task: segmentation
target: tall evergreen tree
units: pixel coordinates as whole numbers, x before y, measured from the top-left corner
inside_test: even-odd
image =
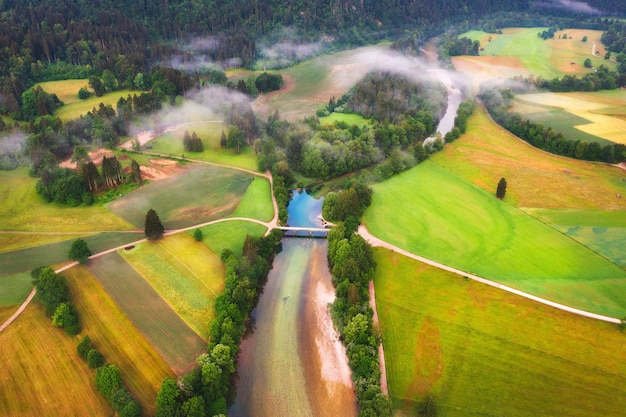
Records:
[[[157,213],[151,208],[146,215],[145,222],[145,226],[144,230],[146,235],[149,240],[158,240],[162,238],[164,233],[164,228],[161,222]]]
[[[500,199],[503,199],[506,193],[507,182],[506,182],[505,178],[501,178],[497,186],[496,197]]]

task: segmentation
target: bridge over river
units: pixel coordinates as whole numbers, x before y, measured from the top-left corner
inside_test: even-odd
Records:
[[[279,229],[284,231],[284,235],[290,237],[304,237],[323,238],[327,238],[329,230],[328,228],[303,227],[280,226]]]

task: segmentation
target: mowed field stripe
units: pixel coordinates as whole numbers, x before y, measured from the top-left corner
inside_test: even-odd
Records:
[[[137,328],[150,342],[174,371],[179,375],[191,369],[195,364],[194,360],[206,346],[204,341],[189,327],[141,276],[116,253],[111,253],[104,257],[92,260],[89,269]]]

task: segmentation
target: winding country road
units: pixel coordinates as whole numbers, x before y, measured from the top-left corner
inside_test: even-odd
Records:
[[[622,320],[615,318],[601,315],[574,308],[547,300],[484,278],[448,266],[426,258],[419,256],[390,244],[377,238],[370,233],[365,226],[361,225],[359,228],[358,233],[372,246],[382,247],[427,264],[482,283],[537,302],[571,313],[581,316],[611,323],[619,324]]]

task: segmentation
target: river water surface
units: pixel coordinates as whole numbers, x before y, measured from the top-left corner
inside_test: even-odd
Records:
[[[355,398],[345,351],[333,327],[327,305],[335,299],[327,262],[327,243],[325,239],[298,238],[283,238],[283,252],[276,256],[265,287],[253,314],[255,321],[254,332],[243,341],[240,349],[236,400],[229,410],[229,417],[285,417],[338,415],[350,417],[357,415]],[[288,208],[290,226],[320,227],[321,202],[303,193],[295,192]]]

